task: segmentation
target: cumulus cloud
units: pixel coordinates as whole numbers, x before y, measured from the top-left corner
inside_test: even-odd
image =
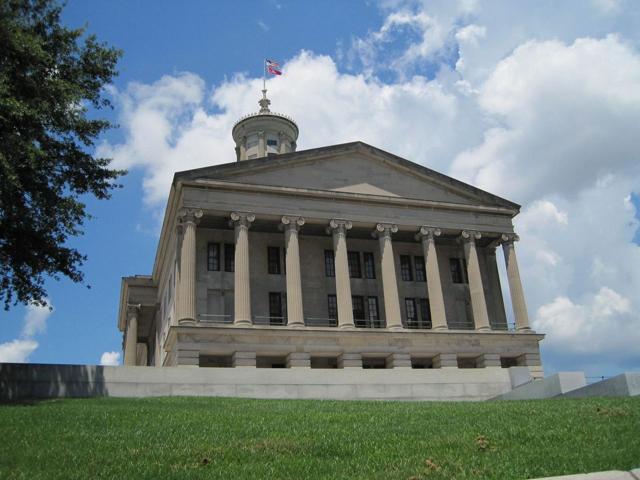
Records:
[[[105,352],[101,355],[99,364],[105,366],[117,366],[120,364],[120,360],[121,352],[111,351],[109,352]]]
[[[53,310],[47,307],[31,304],[26,307],[26,312],[23,321],[23,326],[20,338],[0,344],[0,362],[24,363],[28,361],[30,355],[38,348],[39,344],[33,337],[37,334],[43,334],[46,330],[46,322]],[[50,300],[46,302],[51,306]]]

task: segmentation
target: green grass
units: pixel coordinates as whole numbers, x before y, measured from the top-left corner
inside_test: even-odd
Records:
[[[0,405],[0,478],[118,478],[142,478],[307,479],[516,479],[614,469],[625,470],[640,466],[640,398],[467,403],[291,401],[206,398],[117,399],[99,398],[44,401],[28,405]]]

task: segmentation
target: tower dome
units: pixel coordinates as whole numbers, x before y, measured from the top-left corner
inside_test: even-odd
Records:
[[[262,89],[263,97],[259,101],[260,111],[243,117],[237,121],[232,130],[232,135],[236,145],[236,153],[238,161],[248,160],[256,158],[265,157],[270,154],[290,153],[296,150],[296,143],[299,132],[298,127],[294,121],[288,116],[270,111],[269,106],[271,102],[266,95],[267,89]]]

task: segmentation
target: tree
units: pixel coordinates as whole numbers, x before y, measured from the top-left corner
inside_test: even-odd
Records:
[[[63,275],[75,282],[84,282],[80,268],[87,257],[67,245],[69,237],[82,234],[83,221],[89,217],[82,199],[90,194],[101,200],[109,198],[111,189],[119,186],[114,182],[124,171],[109,169],[110,159],[96,158],[92,152],[95,140],[113,125],[105,119],[89,117],[101,109],[112,107],[102,88],[117,74],[115,67],[122,52],[98,41],[94,35],[85,35],[85,28],[69,29],[60,24],[61,6],[53,0],[0,0],[0,300],[6,310],[11,305],[31,303],[46,305],[45,279],[49,276],[58,279]]]

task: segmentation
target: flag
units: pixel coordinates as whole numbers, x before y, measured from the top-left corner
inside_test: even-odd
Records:
[[[273,75],[281,75],[282,73],[280,69],[280,67],[278,63],[272,60],[267,59],[265,60],[266,70],[267,72]]]

